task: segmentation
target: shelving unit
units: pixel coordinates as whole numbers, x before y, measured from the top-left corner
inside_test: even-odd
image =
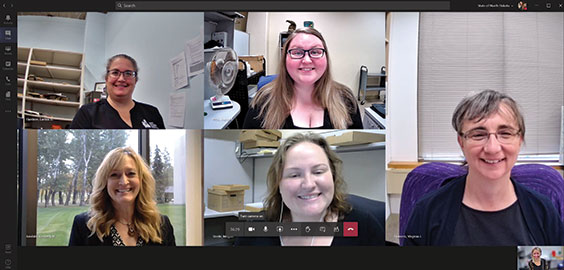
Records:
[[[28,48],[18,47],[18,115],[24,118],[24,126],[27,128],[51,128],[60,127],[64,128],[70,124],[79,107],[84,103],[83,70],[83,54],[79,53],[36,48]],[[53,93],[63,94],[68,100],[47,99],[42,95]],[[38,112],[40,115],[27,112],[29,111]]]
[[[360,71],[360,75],[358,95],[358,100],[362,106],[366,101],[366,95],[367,91],[385,91],[386,89],[384,85],[385,78],[386,74],[384,73],[369,73],[367,66],[361,66]],[[362,101],[361,98],[360,92],[362,92]]]

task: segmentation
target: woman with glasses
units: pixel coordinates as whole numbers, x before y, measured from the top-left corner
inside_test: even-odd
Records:
[[[413,210],[407,225],[404,244],[411,245],[503,246],[528,245],[564,245],[564,226],[556,209],[548,198],[519,184],[510,177],[511,171],[516,162],[525,134],[524,120],[515,101],[507,95],[491,90],[486,90],[463,99],[456,108],[451,122],[458,135],[457,139],[466,160],[468,173],[452,180],[437,190],[422,197]]]
[[[359,108],[352,92],[349,88],[333,80],[331,75],[329,55],[325,41],[320,32],[312,28],[301,28],[294,31],[288,38],[284,45],[277,78],[258,91],[250,106],[246,116],[243,128],[248,129],[271,129],[320,128],[329,129],[333,128],[344,129],[350,128],[363,129]]]
[[[130,56],[123,54],[118,54],[109,59],[106,66],[106,73],[105,77],[107,94],[107,99],[102,99],[98,102],[87,104],[81,107],[75,116],[70,126],[73,129],[165,129],[164,123],[161,115],[156,107],[133,100],[132,97],[135,86],[138,80],[138,69],[137,62]]]

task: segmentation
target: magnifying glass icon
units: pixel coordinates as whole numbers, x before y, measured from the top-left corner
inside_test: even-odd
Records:
[[[122,3],[117,3],[117,7],[120,8],[122,8]]]

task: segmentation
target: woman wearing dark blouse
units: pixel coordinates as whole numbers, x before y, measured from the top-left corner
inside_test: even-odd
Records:
[[[165,128],[162,116],[156,107],[132,100],[132,96],[138,77],[138,67],[136,61],[130,56],[123,54],[119,54],[114,56],[108,60],[105,78],[108,97],[97,102],[84,105],[79,110],[75,116],[70,126],[71,129],[148,129]]]
[[[550,269],[549,265],[545,259],[539,258],[542,254],[542,250],[538,247],[534,247],[531,252],[531,256],[532,258],[528,263],[529,270],[548,270]]]
[[[73,223],[69,242],[70,246],[94,245],[125,246],[161,245],[175,246],[175,239],[172,225],[167,216],[160,214],[154,199],[155,189],[155,181],[147,165],[140,156],[128,147],[123,148],[116,148],[108,153],[97,170],[90,200],[90,210],[76,216]]]
[[[333,80],[331,75],[328,49],[321,33],[312,28],[301,28],[294,31],[285,42],[279,68],[279,76],[260,90],[252,101],[243,126],[244,129],[266,129],[315,128],[363,129],[359,108],[352,92],[348,87]]]

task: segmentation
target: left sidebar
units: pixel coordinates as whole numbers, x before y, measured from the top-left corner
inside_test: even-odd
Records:
[[[18,269],[17,265],[18,233],[18,218],[17,169],[18,165],[17,144],[19,134],[18,129],[17,105],[18,101],[17,90],[18,85],[17,70],[17,16],[13,1],[1,1],[0,6],[0,111],[1,114],[0,119],[2,134],[3,156],[0,168],[3,176],[1,181],[2,185],[0,189],[0,203],[2,211],[2,220],[0,230],[0,270],[5,270]]]

